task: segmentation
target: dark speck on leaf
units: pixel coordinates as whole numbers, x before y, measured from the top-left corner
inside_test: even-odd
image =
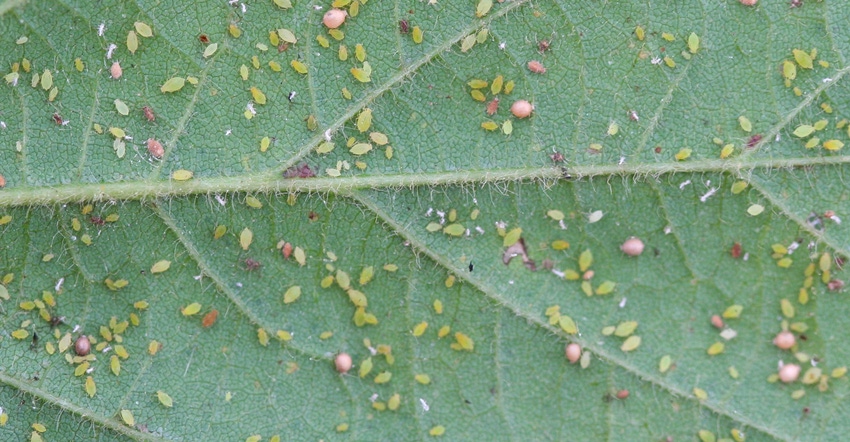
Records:
[[[762,138],[762,136],[758,134],[756,134],[751,137],[750,138],[747,143],[747,147],[750,148],[754,147]]]

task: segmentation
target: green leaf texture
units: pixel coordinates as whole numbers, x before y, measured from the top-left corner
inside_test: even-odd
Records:
[[[0,369],[1,440],[628,440],[825,441],[846,438],[849,354],[845,264],[850,252],[848,169],[848,66],[850,10],[839,1],[769,2],[746,7],[737,1],[635,1],[343,0],[302,1],[26,2],[8,0],[0,4]],[[348,12],[345,23],[333,32],[323,25],[323,16],[333,5]],[[799,364],[800,378],[787,383],[776,379],[781,365]],[[644,242],[643,254],[628,257],[619,246],[633,236]],[[796,345],[783,351],[771,342],[783,329],[794,333]],[[93,349],[86,361],[75,353],[74,340],[85,333]],[[337,373],[333,359],[344,351],[355,363],[348,373]],[[583,359],[571,364],[564,354],[567,343],[582,345]],[[510,110],[521,99],[534,106],[524,119]]]

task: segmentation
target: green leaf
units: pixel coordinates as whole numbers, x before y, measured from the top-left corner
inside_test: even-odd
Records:
[[[556,440],[738,440],[839,440],[850,432],[850,420],[829,418],[846,410],[850,344],[840,337],[849,325],[843,285],[850,245],[846,106],[850,99],[846,12],[828,2],[759,2],[757,7],[689,1],[672,6],[643,2],[420,1],[404,4],[339,0],[321,5],[345,9],[346,21],[329,31],[312,4],[288,1],[171,3],[5,0],[0,12],[0,261],[0,430],[18,439],[89,440],[323,440],[514,439],[534,433]],[[780,362],[800,364],[803,375],[796,383],[771,382]],[[786,329],[798,337],[793,353],[773,346],[771,338]],[[349,353],[358,375],[337,373],[334,358]],[[632,236],[646,245],[643,254],[629,257],[619,247]],[[509,109],[521,99],[534,106],[528,118],[516,118]],[[82,333],[91,339],[92,353],[77,356],[74,343]],[[564,357],[568,342],[581,346],[580,365]],[[723,315],[723,329],[712,327],[713,315]],[[581,416],[582,426],[563,418]]]

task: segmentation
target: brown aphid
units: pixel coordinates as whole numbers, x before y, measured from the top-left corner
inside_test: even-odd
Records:
[[[527,66],[529,70],[533,73],[539,74],[543,74],[546,72],[546,68],[544,67],[542,63],[536,60],[533,60],[528,62]]]
[[[616,392],[616,398],[620,400],[624,400],[629,397],[630,391],[626,389],[622,389]]]
[[[779,369],[778,374],[779,380],[785,383],[790,383],[796,381],[801,371],[801,367],[796,364],[785,364]]]
[[[645,247],[643,241],[638,238],[634,237],[630,237],[622,244],[620,248],[623,253],[629,256],[639,256],[643,251]]]
[[[660,154],[662,152],[662,148],[660,146],[656,146],[654,149],[654,151],[656,154]]]
[[[498,109],[499,103],[499,99],[500,98],[496,97],[488,103],[486,108],[486,112],[488,115],[492,115],[496,113]]]
[[[99,226],[103,226],[105,223],[105,222],[102,217],[96,216],[91,216],[90,218],[90,222],[95,225]]]
[[[293,247],[291,243],[287,242],[286,242],[281,249],[282,254],[285,259],[289,259],[293,251]]]
[[[306,178],[315,177],[315,174],[309,166],[305,162],[300,164],[289,168],[283,172],[283,178]]]
[[[521,119],[530,116],[535,107],[532,104],[526,100],[518,100],[512,104],[511,109],[511,113],[516,117]]]
[[[199,41],[204,44],[209,44],[210,41],[208,36],[205,34],[200,34],[198,37]]]
[[[790,7],[793,8],[801,7],[803,3],[802,0],[791,0],[790,3]]]
[[[148,106],[142,106],[142,111],[146,119],[151,122],[155,121],[155,115],[152,109]]]
[[[595,276],[595,272],[592,270],[588,270],[582,275],[582,279],[586,280],[590,280]]]
[[[549,50],[550,48],[550,43],[548,40],[544,39],[538,42],[538,51],[542,53]]]
[[[319,218],[319,214],[313,211],[310,211],[308,214],[308,219],[312,222],[317,221]]]
[[[565,157],[560,152],[556,152],[551,155],[550,154],[550,158],[553,162],[558,163],[565,161]]]
[[[407,20],[401,19],[403,20],[399,20],[399,31],[404,34],[407,34],[409,31],[409,23]]]
[[[335,370],[342,374],[347,373],[352,367],[352,359],[350,355],[344,352],[337,354],[334,360]]]
[[[327,28],[331,29],[335,29],[341,26],[345,21],[347,16],[347,12],[343,10],[334,8],[329,10],[324,14],[323,19],[323,23]]]
[[[788,331],[782,331],[776,335],[773,341],[774,345],[783,350],[787,350],[791,348],[795,345],[796,341],[794,334]]]
[[[742,252],[742,248],[740,243],[736,242],[735,242],[730,250],[730,252],[731,256],[735,259],[737,259],[741,256]]]
[[[755,146],[762,138],[763,137],[759,134],[754,134],[756,135],[751,136],[747,143],[747,148],[751,148]]]
[[[74,345],[75,353],[79,356],[85,356],[89,354],[91,350],[91,344],[89,338],[85,335],[80,335],[76,340]]]
[[[160,159],[164,154],[164,149],[161,143],[155,139],[151,138],[147,140],[147,147],[150,154],[153,158]]]
[[[568,360],[571,364],[578,362],[581,356],[582,350],[580,345],[576,343],[571,343],[566,346],[565,351],[565,355]]]
[[[281,42],[283,43],[279,44],[277,48],[279,53],[284,52],[288,50],[290,45],[288,42]]]
[[[0,188],[1,188],[5,187],[6,183],[6,181],[5,177],[1,174],[0,175]]]
[[[715,314],[711,316],[711,323],[715,328],[722,329],[725,325],[721,317],[720,316]]]
[[[204,328],[208,328],[212,326],[216,321],[219,313],[217,309],[213,309],[204,316],[202,320],[202,325]]]
[[[843,281],[841,280],[833,279],[828,282],[827,285],[828,290],[833,292],[841,290],[844,286],[845,285]]]
[[[246,270],[248,271],[252,271],[257,269],[261,267],[261,263],[251,258],[246,258],[244,262]]]
[[[55,124],[59,125],[63,125],[63,119],[60,114],[56,113],[55,112],[52,116],[52,118]]]
[[[51,317],[49,322],[52,328],[54,328],[61,324],[65,324],[65,317],[63,316],[51,316]]]
[[[111,65],[110,70],[111,77],[114,79],[119,79],[123,74],[123,70],[121,67],[120,63],[116,61]]]
[[[747,6],[753,6],[757,4],[758,0],[739,0],[742,5]]]

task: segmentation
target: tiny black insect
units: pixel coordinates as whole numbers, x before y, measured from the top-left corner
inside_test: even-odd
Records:
[[[474,268],[474,266],[473,262],[470,262],[468,268],[470,273],[471,272],[472,272]]]

